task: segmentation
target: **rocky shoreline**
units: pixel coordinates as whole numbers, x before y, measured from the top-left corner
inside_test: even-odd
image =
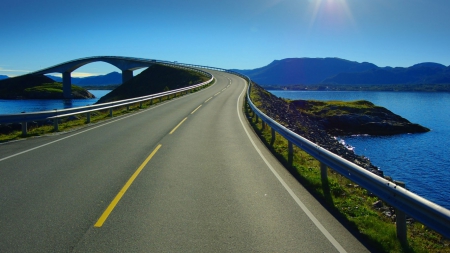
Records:
[[[377,107],[374,111],[372,119],[366,115],[359,115],[356,112],[351,115],[323,117],[304,112],[303,110],[309,101],[299,100],[288,102],[275,96],[257,85],[252,85],[252,92],[256,92],[259,97],[257,104],[258,108],[266,114],[292,131],[300,135],[322,147],[340,156],[349,161],[354,163],[379,176],[384,177],[383,171],[371,163],[367,157],[356,155],[352,150],[339,140],[336,136],[347,136],[357,134],[364,134],[381,135],[430,131],[427,128],[414,124],[382,107]],[[372,121],[376,118],[379,121]],[[368,131],[368,129],[373,129],[373,131]],[[362,118],[365,120],[358,120]]]

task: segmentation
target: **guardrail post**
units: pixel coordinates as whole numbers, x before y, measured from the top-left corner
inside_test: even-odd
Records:
[[[86,119],[87,117],[86,122],[89,123],[91,122],[91,113],[89,112],[86,113]]]
[[[126,108],[127,111],[129,111],[129,105],[127,105]]]
[[[327,173],[327,167],[324,163],[320,162],[321,178],[323,183],[324,182],[328,182]]]
[[[143,102],[141,100],[140,105],[140,109],[144,108],[143,107]]]
[[[162,101],[162,97],[160,97],[159,100],[160,104]]]
[[[291,166],[293,166],[293,145],[291,141],[288,141],[288,164]]]
[[[406,245],[407,243],[407,233],[406,218],[406,214],[402,211],[397,208],[395,209],[396,217],[396,223],[397,237],[402,244]],[[400,187],[405,188],[405,183],[400,181],[394,181],[395,184]]]
[[[27,122],[23,121],[25,122],[22,122],[22,136],[26,136],[27,134]]]
[[[276,133],[274,129],[272,127],[271,132],[272,136],[271,141],[271,145],[273,145],[275,141]]]
[[[149,103],[150,107],[153,103],[153,99],[150,99],[150,105]]]
[[[265,120],[264,122],[262,119],[262,130],[265,130],[266,126]]]
[[[257,116],[254,112],[255,120],[255,124],[258,124],[259,120],[258,114]]]
[[[113,110],[114,109],[110,108],[109,113],[109,114],[112,119],[113,115]]]
[[[55,132],[59,131],[58,120],[60,119],[56,118],[54,120],[54,130]]]

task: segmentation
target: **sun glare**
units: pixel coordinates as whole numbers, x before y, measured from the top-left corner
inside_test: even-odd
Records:
[[[346,26],[350,25],[354,26],[353,18],[349,7],[346,0],[309,0],[310,29],[317,28],[337,29],[341,29]]]

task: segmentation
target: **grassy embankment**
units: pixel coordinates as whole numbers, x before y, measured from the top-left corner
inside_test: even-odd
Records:
[[[29,125],[27,135],[23,136],[21,130],[12,131],[12,132],[4,134],[0,133],[0,143],[3,142],[36,136],[39,136],[47,134],[54,133],[54,128],[52,122],[48,122],[48,125],[36,126],[32,124]],[[62,118],[59,125],[59,131],[66,131],[80,128],[81,127],[86,126],[87,119],[85,114],[81,114],[79,115],[70,117]],[[128,111],[126,106],[120,107],[113,110],[113,117],[115,117],[131,113],[142,109],[146,109],[153,105],[160,103],[160,99],[158,98],[147,101],[140,106],[140,102],[129,106]],[[102,110],[104,111],[91,112],[91,121],[88,125],[94,124],[111,118],[109,110]],[[177,93],[169,96],[165,96],[161,98],[161,103],[183,95],[182,93]],[[196,92],[201,90],[214,84],[215,80],[214,79],[211,83],[201,88],[196,89],[191,92]]]
[[[261,121],[257,122],[252,118],[250,121],[255,131],[266,145],[285,167],[289,169],[292,174],[334,215],[344,222],[344,224],[361,236],[362,240],[364,241],[377,252],[450,252],[449,241],[444,239],[442,236],[428,229],[418,222],[414,222],[408,225],[408,245],[402,245],[398,240],[396,236],[396,229],[394,221],[373,207],[373,203],[379,200],[377,197],[370,194],[364,189],[332,170],[328,168],[328,180],[323,182],[321,176],[320,166],[319,162],[300,149],[294,146],[294,154],[292,166],[288,163],[288,142],[277,133],[274,143],[271,143],[271,131],[268,126],[263,129]],[[258,107],[262,102],[258,92],[268,92],[266,91],[256,91],[252,88],[251,98],[254,104]],[[248,117],[253,116],[251,110],[246,106],[245,111]],[[350,106],[362,106],[357,103]]]

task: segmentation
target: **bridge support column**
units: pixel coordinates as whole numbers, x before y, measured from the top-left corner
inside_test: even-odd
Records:
[[[71,72],[63,72],[63,95],[65,99],[70,99],[71,97]]]
[[[133,71],[131,70],[122,70],[122,83],[124,83],[128,81],[133,78]]]

